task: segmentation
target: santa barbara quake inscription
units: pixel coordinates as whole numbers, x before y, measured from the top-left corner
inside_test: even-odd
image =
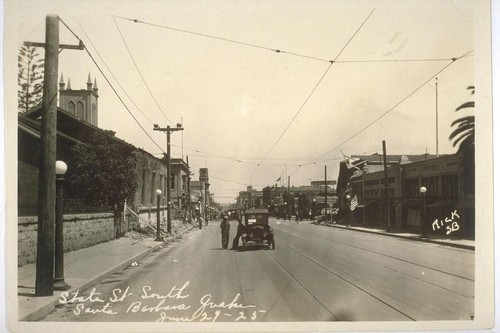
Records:
[[[119,315],[116,304],[126,304],[124,314],[135,313],[158,313],[158,318],[154,321],[159,322],[171,321],[176,322],[197,322],[210,321],[214,322],[224,317],[237,321],[254,320],[267,311],[257,309],[256,305],[244,305],[240,300],[241,294],[237,293],[230,302],[215,300],[213,294],[204,294],[195,305],[187,304],[190,297],[187,291],[190,282],[186,281],[181,287],[173,286],[167,294],[160,294],[153,292],[152,286],[143,286],[138,299],[132,300],[130,296],[134,295],[129,286],[125,289],[117,288],[113,289],[111,297],[105,297],[93,287],[88,295],[82,296],[79,290],[71,292],[63,292],[59,298],[59,304],[63,305],[70,304],[76,305],[73,311],[74,315],[90,314]]]

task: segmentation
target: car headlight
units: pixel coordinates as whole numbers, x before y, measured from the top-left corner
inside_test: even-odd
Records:
[[[242,233],[242,237],[246,237],[248,235],[246,233]]]

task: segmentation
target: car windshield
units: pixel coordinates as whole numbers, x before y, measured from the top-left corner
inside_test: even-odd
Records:
[[[260,214],[249,214],[246,216],[246,220],[248,225],[261,224],[268,224],[268,220],[266,215]]]

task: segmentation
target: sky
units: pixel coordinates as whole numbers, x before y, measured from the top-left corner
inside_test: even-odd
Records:
[[[54,13],[60,16],[60,43],[75,44],[81,39],[89,51],[63,50],[59,58],[59,71],[74,89],[85,89],[88,73],[99,88],[99,127],[115,131],[118,137],[157,156],[167,150],[165,133],[153,131],[153,123],[164,127],[182,122],[185,131],[172,133],[172,157],[188,159],[197,180],[199,168],[208,168],[212,192],[217,202],[230,203],[249,185],[256,189],[274,185],[279,177],[284,181],[290,176],[290,186],[308,185],[312,180],[323,180],[325,164],[329,179],[337,179],[339,163],[345,156],[382,153],[382,141],[386,142],[387,154],[436,154],[436,110],[438,123],[437,134],[439,154],[450,154],[456,151],[448,138],[452,130],[451,121],[467,113],[454,110],[472,97],[466,87],[477,84],[479,53],[485,41],[479,38],[477,2],[457,1],[383,1],[357,2],[316,0],[308,1],[125,1],[45,1],[36,2],[18,1],[5,20],[10,30],[10,57],[17,57],[17,48],[25,41],[44,41],[46,14]],[[475,98],[483,96],[479,90]]]

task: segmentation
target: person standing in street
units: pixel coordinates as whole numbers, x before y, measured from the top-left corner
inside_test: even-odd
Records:
[[[231,250],[238,250],[239,246],[239,240],[242,235],[244,230],[244,226],[240,217],[238,220],[237,233],[234,239],[233,238],[233,242]]]
[[[228,247],[229,240],[230,224],[229,224],[227,216],[224,216],[222,221],[220,225],[221,231],[222,243],[222,247],[223,249],[227,249]]]

